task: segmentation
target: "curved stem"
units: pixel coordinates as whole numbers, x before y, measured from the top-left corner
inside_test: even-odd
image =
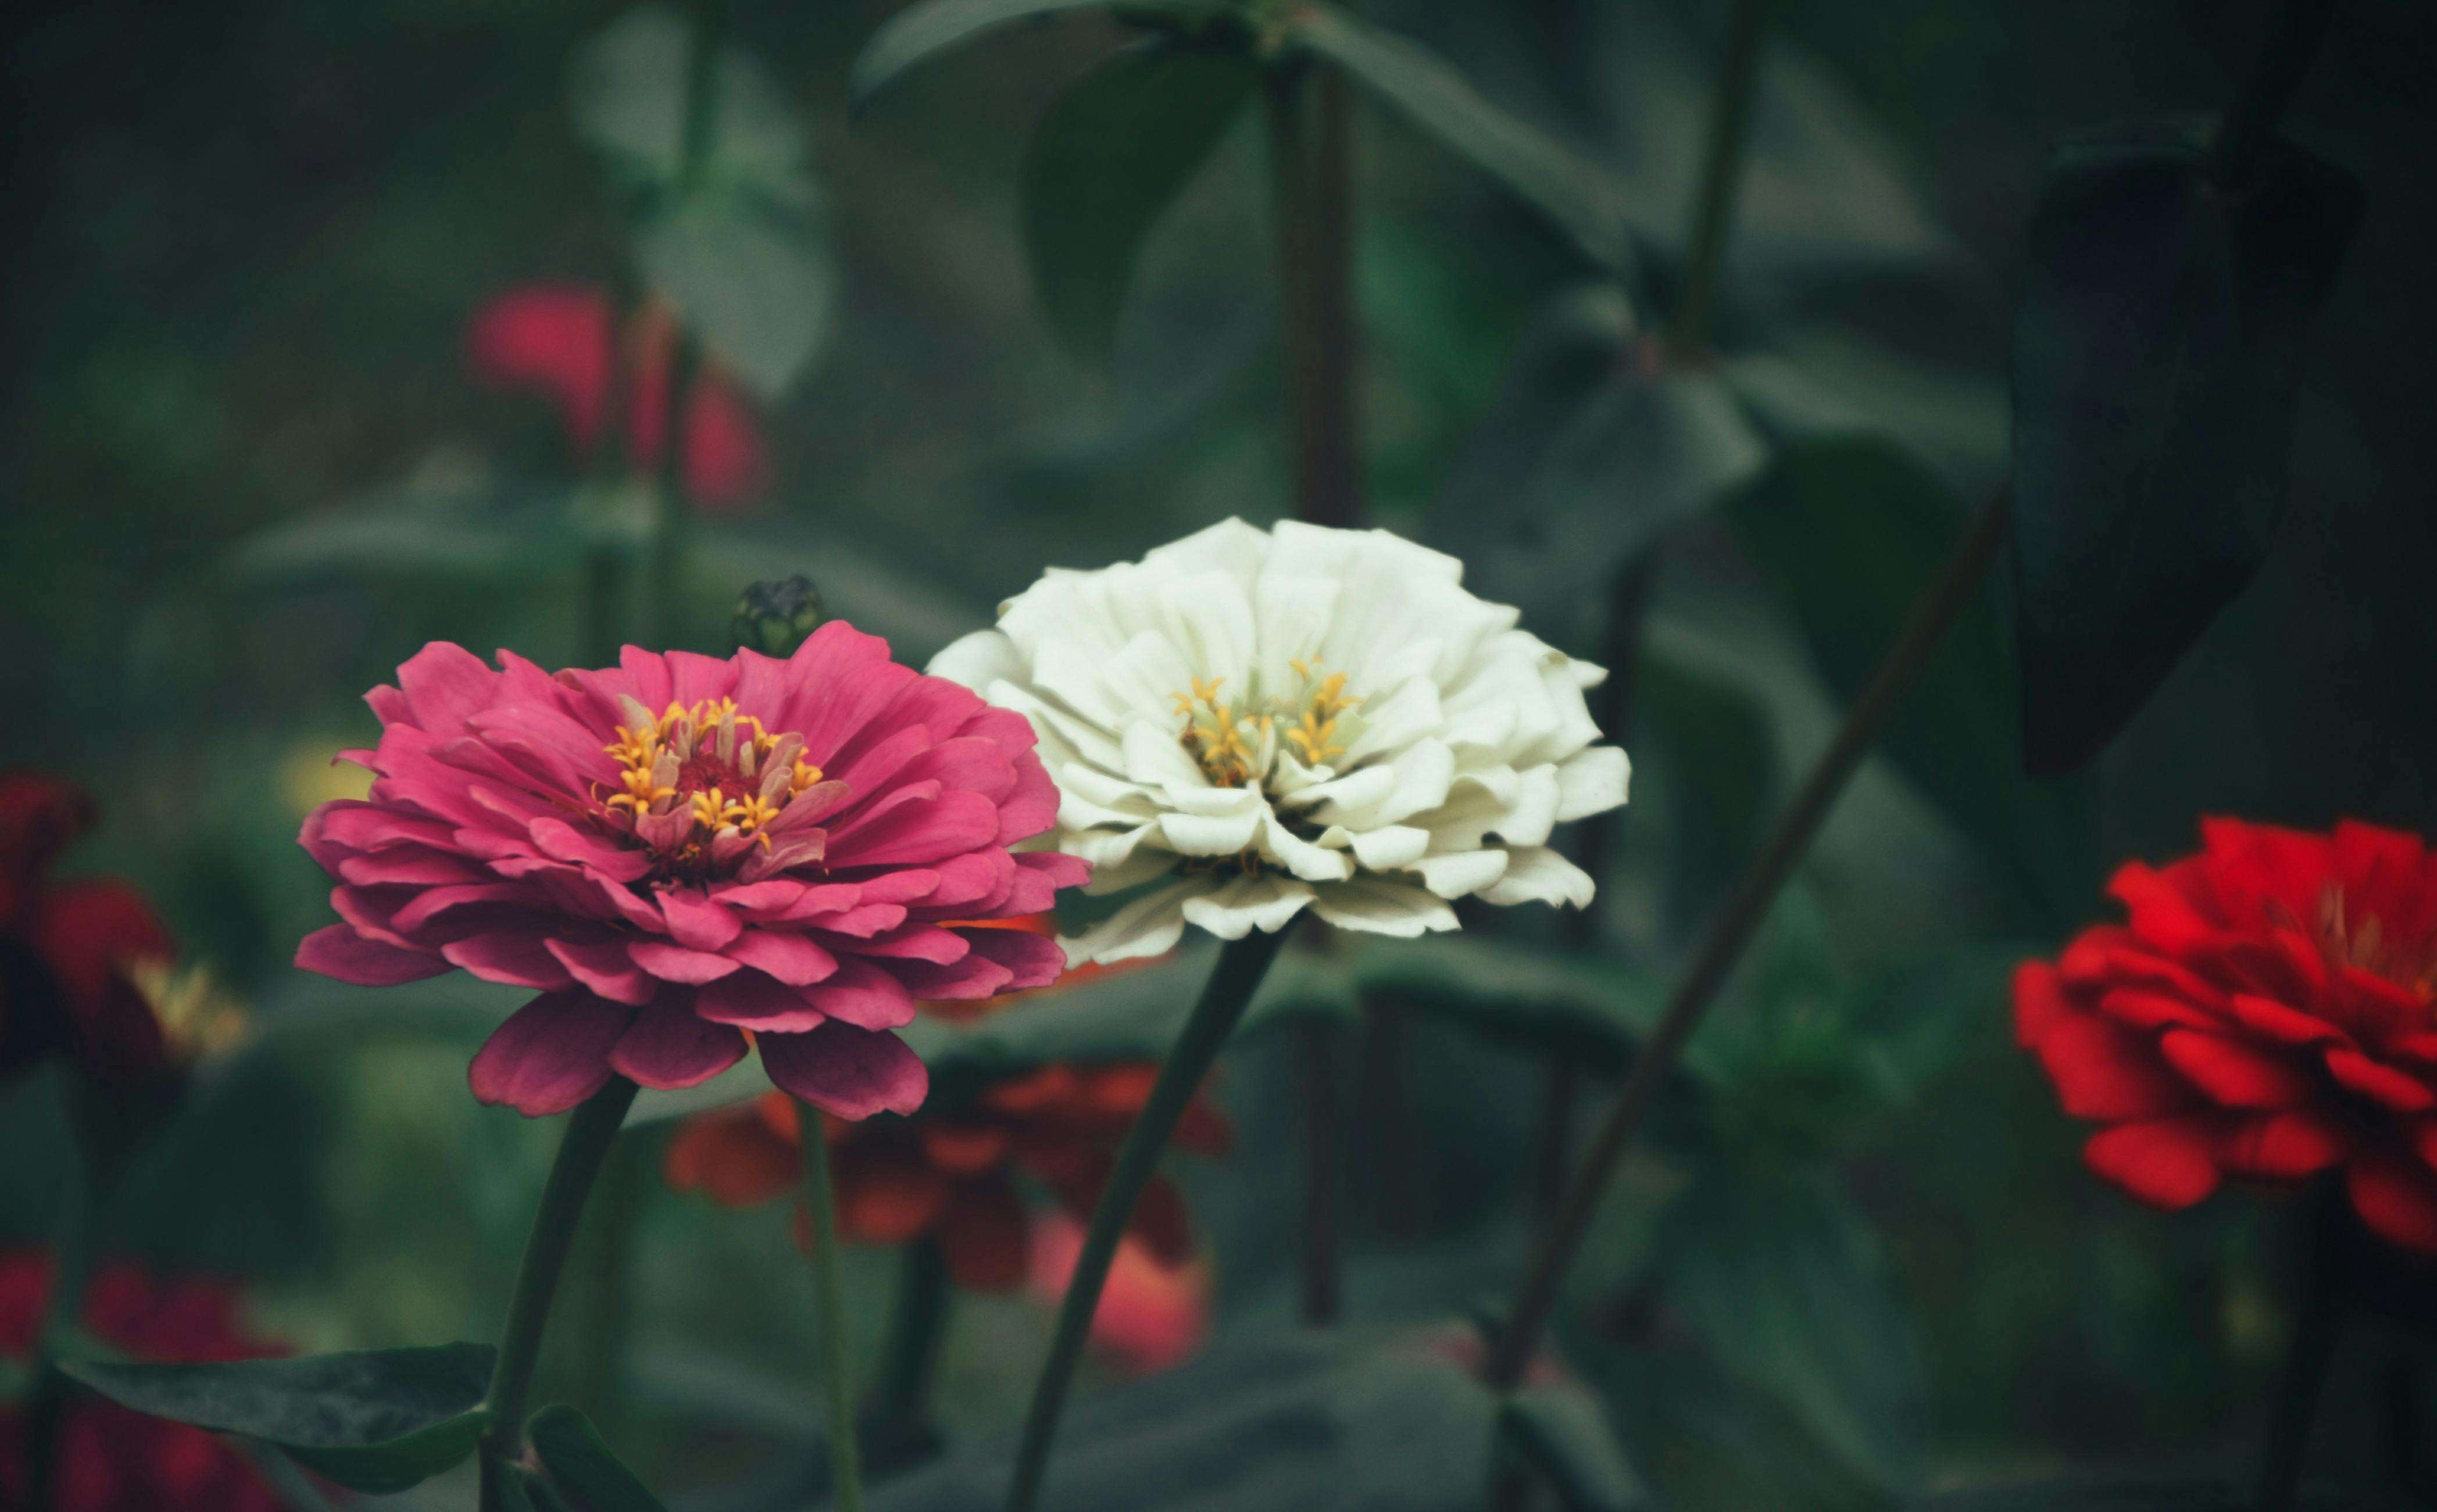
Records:
[[[1560,1288],[1630,1135],[1872,742],[1877,732],[1972,595],[2005,534],[2010,501],[2001,492],[1955,551],[1850,709],[1844,725],[1709,931],[1659,1025],[1641,1046],[1588,1153],[1575,1170],[1545,1229],[1517,1302],[1491,1352],[1485,1373],[1492,1386],[1509,1390],[1518,1382],[1557,1302]]]
[[[923,1238],[905,1245],[903,1252],[900,1279],[881,1370],[873,1384],[868,1410],[875,1422],[893,1432],[918,1428],[927,1419],[929,1397],[946,1330],[951,1295],[943,1254],[935,1239]]]
[[[633,1081],[614,1075],[606,1085],[572,1112],[544,1188],[520,1264],[485,1405],[492,1419],[479,1450],[482,1512],[499,1512],[505,1506],[503,1484],[509,1461],[518,1452],[525,1405],[550,1310],[587,1196],[639,1089]]]
[[[1272,71],[1263,85],[1280,290],[1281,336],[1287,358],[1288,419],[1294,501],[1299,519],[1330,526],[1353,526],[1360,514],[1353,431],[1349,125],[1343,79],[1331,68],[1318,71],[1316,131],[1305,87],[1313,71],[1309,65],[1289,65]]]
[[[1007,1504],[1008,1512],[1030,1512],[1036,1507],[1051,1445],[1112,1263],[1136,1203],[1178,1121],[1246,1010],[1287,933],[1255,930],[1225,945],[1197,1004],[1166,1059],[1150,1094],[1125,1142],[1095,1213],[1060,1310],[1050,1352],[1035,1388],[1018,1451]]]
[[[798,1115],[810,1229],[816,1318],[827,1402],[833,1506],[840,1512],[861,1512],[864,1505],[860,1471],[857,1418],[845,1326],[836,1222],[823,1114],[816,1108],[799,1101]]]
[[[1682,292],[1668,343],[1678,360],[1699,360],[1709,354],[1717,299],[1756,95],[1766,0],[1736,0],[1728,23],[1686,260]]]

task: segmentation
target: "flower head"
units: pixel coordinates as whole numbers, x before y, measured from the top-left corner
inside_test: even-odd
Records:
[[[168,1046],[137,979],[149,969],[165,967],[174,953],[167,931],[139,892],[116,878],[56,881],[49,872],[59,856],[96,823],[98,810],[90,796],[71,783],[38,772],[0,771],[0,1077],[57,1052],[101,1085],[125,1090],[150,1081],[169,1065]]]
[[[1057,799],[1026,720],[888,659],[886,642],[833,621],[782,661],[744,650],[729,659],[628,648],[617,669],[551,673],[503,651],[498,671],[454,644],[431,644],[368,697],[384,727],[377,747],[345,755],[377,774],[367,800],[325,803],[307,820],[301,840],[339,883],[331,898],[342,921],[306,939],[298,964],[359,984],[398,983],[458,969],[541,993],[493,1034],[470,1067],[476,1097],[536,1115],[572,1108],[618,1073],[657,1089],[698,1084],[742,1059],[751,1039],[778,1085],[844,1118],[919,1106],[928,1081],[920,1060],[890,1031],[912,1018],[916,998],[975,999],[1054,980],[1062,962],[1054,942],[970,922],[1039,911],[1089,870],[1071,856],[1009,849],[1051,825]]]
[[[1449,899],[1588,904],[1592,880],[1547,846],[1554,823],[1604,812],[1624,802],[1628,766],[1622,750],[1600,745],[1582,693],[1605,676],[1517,628],[1517,610],[1479,600],[1461,587],[1461,563],[1387,534],[1284,523],[1268,532],[1233,519],[1150,553],[1143,561],[1093,571],[1054,571],[1002,607],[998,625],[950,645],[932,668],[1030,716],[1062,795],[1056,843],[1096,865],[1092,892],[1160,884],[1069,945],[1077,959],[1118,959],[1169,949],[1189,922],[1226,939],[1279,928],[1306,906],[1340,927],[1407,937],[1457,926]]]
[[[201,1512],[277,1512],[283,1504],[232,1444],[206,1430],[145,1415],[94,1396],[73,1398],[59,1427],[61,1449],[56,1472],[56,1505],[62,1512],[149,1512],[171,1507]],[[109,1265],[94,1274],[86,1295],[83,1324],[93,1338],[139,1361],[183,1363],[215,1363],[285,1354],[283,1346],[249,1336],[237,1324],[237,1295],[221,1283],[201,1279],[162,1280],[127,1265]],[[0,1363],[23,1366],[33,1358],[49,1288],[52,1262],[41,1250],[0,1253]],[[0,1404],[0,1504],[21,1506],[27,1493],[20,1409]]]
[[[1211,1278],[1209,1266],[1198,1257],[1179,1265],[1163,1260],[1139,1239],[1130,1235],[1119,1243],[1093,1318],[1090,1339],[1099,1353],[1132,1373],[1154,1373],[1183,1362],[1198,1348],[1209,1330]],[[1028,1290],[1041,1301],[1055,1306],[1065,1296],[1087,1233],[1081,1221],[1064,1214],[1051,1214],[1034,1227]]]
[[[996,1083],[954,1110],[926,1109],[914,1118],[839,1126],[833,1131],[832,1157],[840,1231],[850,1240],[894,1245],[927,1238],[938,1243],[953,1280],[969,1291],[1004,1293],[1025,1281],[1035,1224],[1019,1179],[1045,1187],[1069,1213],[1088,1219],[1109,1177],[1116,1151],[1138,1116],[1158,1073],[1155,1064],[1054,1065]],[[666,1157],[667,1177],[678,1189],[700,1189],[723,1204],[745,1206],[796,1190],[801,1175],[796,1108],[787,1099],[771,1095],[745,1107],[697,1116],[682,1126]],[[1129,1234],[1162,1266],[1180,1267],[1192,1258],[1192,1238],[1182,1198],[1173,1187],[1155,1176],[1135,1209]],[[1231,1135],[1222,1115],[1198,1099],[1178,1127],[1176,1146],[1204,1155],[1223,1154]]]
[[[621,343],[631,346],[634,365],[628,440],[630,461],[639,470],[657,467],[665,444],[675,324],[665,309],[647,309],[624,331],[614,330],[608,293],[588,286],[544,285],[513,290],[491,300],[473,317],[466,338],[471,365],[483,379],[502,386],[536,390],[555,403],[574,453],[588,457],[599,441],[611,387],[614,360]],[[758,423],[745,398],[727,377],[708,364],[697,377],[683,432],[686,492],[695,502],[711,510],[730,509],[760,497],[767,485],[768,464]]]
[[[2217,818],[2203,824],[2203,851],[2157,870],[2136,862],[2120,869],[2110,889],[2130,913],[2126,924],[2095,926],[2073,941],[2057,962],[2025,963],[2013,982],[2018,1033],[2054,1079],[2066,1113],[2104,1123],[2084,1152],[2093,1169],[2148,1203],[2177,1209],[2203,1200],[2228,1176],[2282,1184],[2341,1171],[2360,1219],[2391,1242],[2437,1254],[2437,859],[2417,836],[2347,821],[2326,835]]]

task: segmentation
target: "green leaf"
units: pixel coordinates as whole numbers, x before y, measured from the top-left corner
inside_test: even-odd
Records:
[[[2360,188],[2343,170],[2289,146],[2275,145],[2238,193],[2204,182],[2205,137],[2186,121],[2121,124],[2069,140],[2058,149],[2031,224],[2027,278],[2016,325],[2014,494],[2017,608],[2024,671],[2024,748],[2032,771],[2053,773],[2083,764],[2113,737],[2221,607],[2244,589],[2268,554],[2288,484],[2288,445],[2307,341],[2360,213]]]
[[[849,86],[850,108],[858,113],[908,70],[1008,25],[1075,11],[1102,9],[1119,12],[1128,19],[1146,23],[1167,19],[1183,26],[1226,17],[1232,9],[1218,0],[918,0],[878,28],[852,64]]]
[[[1534,1385],[1517,1391],[1507,1400],[1504,1423],[1531,1464],[1554,1486],[1565,1512],[1628,1512],[1646,1503],[1645,1494],[1630,1468],[1600,1399],[1577,1387]]]
[[[1350,1329],[1218,1345],[1183,1366],[1079,1400],[1068,1414],[1049,1472],[1044,1503],[1067,1512],[1214,1512],[1292,1506],[1392,1507],[1400,1512],[1476,1512],[1483,1504],[1500,1404],[1461,1363],[1467,1341],[1459,1329],[1387,1334]],[[872,1512],[969,1512],[1001,1503],[1012,1446],[1003,1440],[941,1460],[873,1489]]]
[[[1827,1448],[1883,1486],[1909,1485],[1922,1470],[1928,1415],[1926,1366],[1913,1314],[1896,1287],[1875,1233],[1820,1170],[1795,1169],[1721,1169],[1709,1171],[1672,1204],[1659,1225],[1659,1268],[1668,1301],[1703,1340],[1722,1372],[1774,1393]]]
[[[1566,1058],[1600,1074],[1612,1074],[1623,1068],[1635,1047],[1664,1011],[1665,985],[1646,974],[1606,958],[1502,941],[1485,935],[1452,934],[1385,944],[1362,956],[1355,974],[1363,993],[1403,1008],[1454,1018],[1483,1037]],[[1698,1043],[1684,1063],[1697,1077],[1709,1068]]]
[[[585,1415],[571,1406],[554,1405],[538,1412],[527,1422],[527,1438],[554,1484],[588,1512],[668,1512],[664,1504],[615,1454]]]
[[[1698,925],[1758,852],[1782,803],[1783,780],[1770,711],[1749,687],[1653,646],[1643,647],[1635,691],[1637,789],[1658,797],[1634,821],[1635,848],[1657,850],[1671,880],[1661,902],[1674,923],[1688,931]]]
[[[703,162],[690,175],[684,156],[693,25],[676,10],[647,6],[626,13],[577,51],[569,71],[570,103],[578,130],[629,202],[637,261],[645,280],[678,308],[688,325],[749,390],[766,400],[778,397],[811,361],[826,333],[837,278],[825,205],[809,169],[805,125],[753,57],[735,46],[721,46],[712,74],[714,102]]]
[[[1948,485],[1904,450],[1881,439],[1847,435],[1785,445],[1760,482],[1734,503],[1732,519],[1744,544],[1791,607],[1829,685],[1849,700],[1860,692],[1966,527],[1966,507]],[[2021,772],[2013,666],[1992,589],[1985,586],[1966,607],[1888,720],[1880,741],[1885,754],[1965,835],[1974,839],[2028,903],[2051,922],[2078,918],[2087,907],[2092,832],[2090,794],[2078,784],[2033,784]]]
[[[747,387],[766,400],[779,397],[817,351],[828,330],[837,278],[824,209],[808,184],[784,190],[709,187],[643,220],[635,231],[635,255],[645,279],[677,307],[686,322]]]
[[[1131,274],[1147,234],[1201,167],[1251,96],[1257,74],[1240,53],[1165,42],[1120,53],[1069,87],[1047,110],[1031,139],[1023,172],[1023,226],[1037,289],[1054,331],[1073,352],[1096,365],[1107,362]]]
[[[1629,279],[1636,260],[1621,194],[1596,166],[1488,101],[1450,63],[1419,44],[1370,25],[1336,8],[1316,4],[1296,11],[1283,32],[1287,44],[1326,58],[1403,115],[1410,124],[1499,182],[1551,220],[1595,264]]]
[[[326,1478],[358,1491],[382,1495],[405,1490],[469,1457],[491,1419],[482,1403],[497,1353],[490,1345],[461,1344],[442,1346],[354,1352],[293,1359],[184,1365],[67,1362],[62,1371],[117,1403],[157,1417],[260,1439]]]

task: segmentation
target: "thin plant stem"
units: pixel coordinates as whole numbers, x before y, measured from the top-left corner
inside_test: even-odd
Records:
[[[653,633],[665,644],[679,642],[691,502],[686,489],[686,461],[693,404],[703,357],[699,332],[683,311],[667,374],[657,496],[657,505],[651,581]],[[717,140],[720,48],[726,26],[727,0],[703,0],[691,31],[675,191],[681,200],[699,192]]]
[[[479,1449],[482,1512],[504,1512],[504,1480],[520,1442],[526,1402],[552,1304],[578,1228],[585,1203],[637,1093],[635,1082],[614,1075],[605,1087],[572,1111],[546,1183],[524,1251],[500,1339],[497,1363],[484,1404],[492,1418]]]
[[[652,1179],[657,1150],[647,1137],[623,1140],[608,1157],[590,1205],[593,1219],[587,1253],[581,1267],[585,1283],[579,1305],[589,1310],[589,1325],[581,1330],[575,1378],[589,1389],[592,1419],[614,1442],[625,1421],[624,1363],[633,1318],[633,1259],[647,1185]]]
[[[2287,0],[2242,91],[2224,116],[2212,144],[2206,170],[2207,180],[2221,190],[2238,191],[2247,185],[2256,164],[2319,54],[2333,17],[2336,0]]]
[[[1050,1351],[1035,1388],[1018,1450],[1007,1503],[1008,1512],[1031,1512],[1037,1505],[1054,1437],[1113,1257],[1138,1200],[1179,1120],[1251,1002],[1282,942],[1285,932],[1254,930],[1225,946],[1121,1149],[1093,1217],[1060,1310]]]
[[[589,484],[598,493],[607,493],[623,487],[630,474],[636,370],[636,335],[640,299],[633,275],[622,270],[612,281],[607,296],[608,370],[599,427],[593,443]],[[630,543],[615,538],[596,538],[586,550],[581,603],[583,655],[605,663],[615,661],[624,639]]]
[[[56,1363],[70,1345],[81,1320],[85,1296],[98,1248],[99,1222],[103,1204],[101,1165],[86,1148],[88,1119],[78,1118],[63,1159],[61,1197],[54,1221],[49,1283],[32,1366],[28,1398],[20,1417],[28,1507],[47,1512],[55,1498],[60,1435],[69,1386]],[[72,1099],[82,1089],[70,1089]]]
[[[1602,1126],[1545,1227],[1517,1300],[1489,1355],[1485,1374],[1494,1387],[1510,1390],[1518,1382],[1557,1302],[1562,1284],[1630,1136],[1753,936],[1887,718],[1979,586],[2004,536],[2010,511],[2008,496],[2001,491],[1952,554],[1847,714],[1844,724],[1703,940],[1658,1026],[1640,1047]]]
[[[1382,1232],[1393,1238],[1408,1238],[1416,1230],[1418,1212],[1411,1119],[1405,1083],[1404,1021],[1398,1005],[1368,993],[1361,1002],[1362,1034],[1367,1062],[1365,1080],[1369,1127],[1376,1146],[1376,1218]]]
[[[952,1296],[943,1253],[936,1240],[925,1237],[903,1246],[887,1343],[869,1399],[869,1412],[875,1422],[891,1429],[920,1427],[927,1418],[930,1393],[945,1334]]]
[[[1318,130],[1309,99],[1312,67],[1299,64],[1273,69],[1263,85],[1280,293],[1281,335],[1285,352],[1293,499],[1299,518],[1321,525],[1351,526],[1360,514],[1354,448],[1347,142],[1349,129],[1341,79],[1324,69],[1319,77]]]
[[[1709,356],[1720,288],[1756,95],[1767,0],[1732,0],[1686,259],[1682,291],[1668,343],[1678,361],[1700,361]]]
[[[1336,1323],[1341,1310],[1341,1196],[1340,1177],[1341,1137],[1339,1112],[1336,1025],[1318,1019],[1299,1028],[1297,1057],[1302,1094],[1305,1152],[1301,1305],[1304,1322],[1316,1327]]]
[[[834,1203],[823,1116],[817,1108],[798,1102],[798,1118],[805,1184],[816,1318],[828,1415],[833,1506],[840,1512],[862,1512],[864,1502],[859,1462],[858,1425],[845,1319]]]
[[[2353,1218],[2341,1181],[2323,1178],[2296,1212],[2298,1262],[2294,1270],[2293,1332],[2264,1449],[2255,1503],[2258,1512],[2288,1512],[2296,1503],[2313,1425],[2342,1326]]]

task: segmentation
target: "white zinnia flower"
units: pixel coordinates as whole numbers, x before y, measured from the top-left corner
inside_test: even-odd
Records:
[[[1092,893],[1158,884],[1067,946],[1078,962],[1153,955],[1175,946],[1187,922],[1227,940],[1280,928],[1306,906],[1342,928],[1408,937],[1457,927],[1449,899],[1588,904],[1593,881],[1546,844],[1555,822],[1599,814],[1625,802],[1629,764],[1622,749],[1602,745],[1581,692],[1606,676],[1517,628],[1517,610],[1480,600],[1461,587],[1462,563],[1388,534],[1283,523],[1267,532],[1234,519],[1149,553],[1143,561],[1087,571],[1055,570],[1001,607],[999,624],[946,647],[928,669],[1029,716],[1061,797],[1055,845],[1096,863]]]

